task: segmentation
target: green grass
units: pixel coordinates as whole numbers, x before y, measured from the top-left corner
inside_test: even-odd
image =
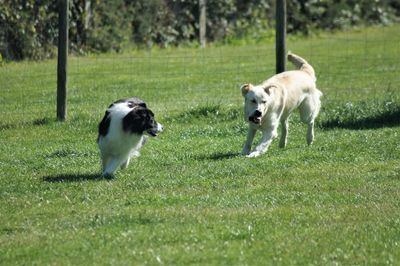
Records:
[[[324,93],[313,146],[307,147],[305,137],[306,127],[300,123],[297,113],[292,116],[287,149],[279,149],[276,139],[265,156],[253,159],[238,156],[245,139],[246,125],[242,117],[242,100],[238,85],[247,82],[258,83],[274,72],[274,44],[210,47],[206,49],[180,48],[69,58],[68,120],[63,123],[55,121],[56,61],[11,63],[0,67],[0,108],[2,116],[0,129],[0,265],[40,264],[71,265],[115,264],[120,265],[167,264],[236,265],[291,264],[396,265],[400,263],[400,68],[399,25],[383,28],[379,27],[289,41],[290,50],[306,57],[315,67],[318,77],[318,86]],[[97,125],[110,101],[135,95],[145,100],[166,129],[160,136],[149,141],[138,158],[126,170],[118,172],[114,180],[99,178],[100,166],[96,143]]]

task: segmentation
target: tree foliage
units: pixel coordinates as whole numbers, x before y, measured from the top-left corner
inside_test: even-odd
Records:
[[[69,31],[71,51],[81,53],[89,51],[101,52],[108,51],[121,51],[125,45],[146,46],[158,45],[163,47],[196,42],[199,30],[199,20],[198,0],[70,0],[70,27]],[[35,59],[52,57],[56,52],[58,13],[56,0],[0,0],[0,55],[6,59],[17,60],[26,58]],[[400,0],[287,0],[288,8],[288,31],[307,34],[316,29],[328,30],[341,29],[358,25],[377,23],[390,23],[397,20],[400,14]],[[274,16],[275,0],[207,0],[207,37],[209,41],[216,41],[228,38],[241,38],[246,37],[257,38],[274,28]]]

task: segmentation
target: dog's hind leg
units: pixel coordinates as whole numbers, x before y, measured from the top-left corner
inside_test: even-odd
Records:
[[[319,98],[321,94],[317,89],[316,92],[310,96],[306,97],[299,107],[300,113],[300,117],[302,121],[302,122],[306,123],[308,127],[307,129],[307,133],[306,137],[308,146],[312,144],[314,139],[314,121],[317,116],[319,112],[321,103]]]
[[[249,126],[247,137],[245,144],[242,151],[241,155],[248,155],[250,152],[253,141],[256,133],[256,129]]]
[[[310,116],[306,119],[303,119],[302,117],[302,121],[307,124],[307,134],[306,136],[307,144],[310,145],[313,143],[314,137],[314,121],[315,117]]]
[[[314,138],[314,121],[313,121],[309,123],[308,124],[307,135],[306,137],[308,146],[309,144],[310,146],[313,142]]]
[[[286,119],[282,120],[281,121],[281,128],[282,126],[281,136],[279,144],[279,147],[282,148],[286,147],[287,141],[288,129],[289,125],[288,120],[288,116]]]

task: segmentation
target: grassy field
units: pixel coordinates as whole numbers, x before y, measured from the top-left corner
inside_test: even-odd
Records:
[[[286,265],[290,264],[329,265],[400,265],[400,38],[399,25],[389,27],[378,27],[306,38],[289,38],[288,48],[306,58],[316,69],[323,107],[317,122],[315,143],[309,148],[305,139],[306,127],[300,123],[297,113],[292,116],[287,149],[279,149],[276,139],[266,155],[253,159],[239,157],[246,132],[239,85],[246,82],[258,83],[274,73],[274,48],[272,43],[229,46],[215,45],[206,49],[180,48],[69,58],[68,120],[62,123],[55,120],[56,61],[11,63],[0,66],[0,213],[0,265],[72,265],[145,265],[167,264],[236,265]],[[113,180],[100,178],[100,163],[96,144],[97,126],[108,104],[114,100],[136,95],[146,101],[165,128],[164,132],[147,143],[140,156],[125,171],[119,171]]]

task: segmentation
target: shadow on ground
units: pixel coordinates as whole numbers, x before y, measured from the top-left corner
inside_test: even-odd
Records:
[[[204,155],[196,157],[200,160],[222,160],[234,158],[239,156],[239,154],[237,151],[236,153],[232,152],[223,153],[221,152],[216,152],[218,153]]]
[[[64,174],[52,176],[44,176],[43,179],[44,182],[56,183],[59,182],[73,182],[92,181],[107,180],[112,179],[112,177],[108,178],[106,178],[99,173],[97,174]]]
[[[7,130],[19,128],[29,126],[42,126],[47,125],[55,121],[55,120],[50,119],[45,117],[46,118],[42,118],[36,119],[32,121],[20,121],[13,123],[0,123],[0,131],[3,130]]]
[[[343,121],[338,118],[328,120],[321,123],[320,128],[328,130],[338,128],[359,130],[360,129],[375,129],[387,127],[395,127],[400,126],[400,109],[392,112],[383,113],[379,115],[359,119],[349,120],[345,120]]]

